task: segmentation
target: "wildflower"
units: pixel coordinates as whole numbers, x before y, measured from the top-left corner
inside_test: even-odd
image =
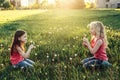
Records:
[[[75,48],[75,45],[73,45],[73,48]]]
[[[71,62],[72,60],[71,56],[70,58],[69,58]]]
[[[30,43],[32,44],[33,42],[31,39]]]
[[[8,48],[8,51],[12,50],[10,49],[12,48]]]
[[[99,73],[96,74],[99,76]]]
[[[65,51],[64,47],[62,50]]]
[[[83,76],[84,80],[86,77],[87,76]]]
[[[47,72],[45,72],[45,75],[47,75]]]
[[[49,58],[48,54],[47,57],[48,58]]]
[[[93,67],[96,65],[91,65]]]
[[[2,48],[3,46],[3,44],[0,45]]]
[[[64,68],[67,68],[67,66],[64,66]]]
[[[51,60],[54,62],[54,59]]]
[[[54,54],[55,58],[57,55],[58,54]]]
[[[35,56],[37,56],[37,53],[35,53]]]
[[[4,64],[1,64],[1,67],[4,67]]]
[[[75,58],[77,55],[78,54],[75,54]]]

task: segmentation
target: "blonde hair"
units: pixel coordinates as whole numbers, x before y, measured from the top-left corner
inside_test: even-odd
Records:
[[[90,23],[89,26],[89,27],[93,27],[94,28],[96,32],[96,36],[102,37],[105,43],[106,47],[108,47],[108,42],[106,33],[105,28],[105,27],[102,22],[98,21],[94,21]]]

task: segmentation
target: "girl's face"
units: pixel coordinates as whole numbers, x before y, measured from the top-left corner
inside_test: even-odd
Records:
[[[94,27],[92,26],[90,26],[90,31],[91,35],[95,35],[94,36],[96,35],[96,31]]]
[[[21,42],[26,43],[27,41],[27,34],[26,33],[24,34],[20,37],[18,38]]]

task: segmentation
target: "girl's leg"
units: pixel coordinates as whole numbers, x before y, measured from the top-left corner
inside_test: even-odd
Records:
[[[33,65],[23,60],[23,61],[20,62],[16,65],[19,67],[33,67]]]
[[[81,61],[82,64],[84,64],[89,61],[95,59],[94,57],[88,57],[90,58],[86,58]]]
[[[91,66],[96,66],[94,67],[99,66],[100,66],[102,62],[103,61],[96,59],[92,59],[94,60],[91,60],[83,64],[83,67],[88,68],[93,67]]]
[[[30,64],[35,64],[35,62],[29,59],[25,59],[24,61],[28,62]]]

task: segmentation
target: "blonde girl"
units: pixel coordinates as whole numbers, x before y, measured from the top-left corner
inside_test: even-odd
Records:
[[[89,50],[92,55],[93,53],[93,57],[85,58],[87,59],[82,60],[83,66],[83,67],[88,68],[92,66],[92,65],[95,66],[100,66],[101,65],[103,61],[108,61],[108,58],[106,53],[106,49],[108,46],[107,36],[105,31],[105,27],[102,22],[98,21],[94,21],[92,22],[88,25],[90,29],[91,38],[91,42],[90,43],[86,37],[83,38],[83,44],[85,47],[86,45]]]

